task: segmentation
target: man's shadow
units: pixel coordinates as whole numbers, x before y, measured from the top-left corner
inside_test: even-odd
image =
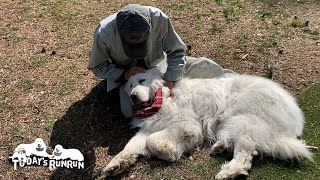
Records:
[[[106,94],[106,82],[102,81],[92,89],[90,93],[81,100],[74,103],[61,118],[54,123],[50,139],[50,145],[53,150],[56,144],[62,145],[65,149],[74,148],[80,150],[84,156],[84,162],[85,166],[84,169],[79,169],[75,168],[71,169],[63,168],[59,168],[53,172],[50,179],[94,179],[94,169],[96,165],[95,147],[108,147],[106,153],[113,156],[122,150],[126,144],[133,135],[133,131],[130,127],[127,119],[125,119],[121,112],[120,108],[119,95],[118,90],[114,90]]]

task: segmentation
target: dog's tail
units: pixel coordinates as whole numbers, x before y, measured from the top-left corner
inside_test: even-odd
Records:
[[[285,137],[279,138],[281,139],[276,140],[276,143],[272,150],[272,155],[273,157],[277,157],[281,159],[299,159],[299,157],[304,157],[310,160],[311,161],[313,161],[313,155],[309,150],[307,145],[303,143],[303,141],[293,138]]]

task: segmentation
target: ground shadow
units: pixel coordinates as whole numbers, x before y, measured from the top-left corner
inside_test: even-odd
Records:
[[[108,155],[114,155],[121,151],[130,138],[132,137],[134,132],[130,127],[127,119],[122,116],[120,109],[119,98],[119,94],[117,90],[114,90],[106,94],[106,83],[103,81],[92,89],[90,93],[81,100],[76,102],[68,108],[67,112],[59,119],[54,123],[50,139],[50,146],[54,149],[55,144],[59,144],[66,148],[75,148],[80,150],[84,156],[85,168],[80,170],[74,169],[60,168],[53,172],[50,179],[93,179],[96,160],[94,149],[96,147],[108,147]]]

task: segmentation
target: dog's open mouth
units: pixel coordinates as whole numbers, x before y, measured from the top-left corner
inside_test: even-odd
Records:
[[[153,102],[154,101],[149,99],[148,101],[144,102],[143,101],[135,102],[134,105],[136,107],[149,107]]]
[[[39,151],[43,151],[45,149],[42,147],[37,147],[36,150]]]
[[[59,156],[63,153],[61,152],[54,152],[55,157],[56,156]]]

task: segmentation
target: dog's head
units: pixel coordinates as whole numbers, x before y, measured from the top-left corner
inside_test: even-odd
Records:
[[[36,150],[39,151],[44,151],[46,148],[46,146],[43,140],[44,139],[38,138],[34,141],[35,147],[36,145]]]
[[[23,148],[19,148],[18,151],[18,156],[17,157],[19,161],[23,161],[26,160],[26,150]]]
[[[60,144],[57,144],[55,147],[53,152],[55,156],[60,156],[62,154],[63,148]]]
[[[155,96],[155,92],[161,87],[163,87],[164,83],[161,72],[155,68],[153,68],[148,70],[144,73],[139,73],[129,78],[128,82],[125,85],[125,91],[131,98],[134,105],[149,103],[153,100]]]
[[[26,150],[23,148],[19,148],[18,151],[18,155],[21,156],[25,155],[26,154]]]

